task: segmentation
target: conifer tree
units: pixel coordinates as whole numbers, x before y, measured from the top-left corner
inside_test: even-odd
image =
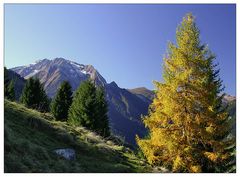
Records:
[[[37,102],[36,100],[37,96],[34,93],[34,77],[33,79],[32,77],[28,79],[24,87],[20,98],[20,102],[22,102],[25,106],[29,107],[36,108],[35,103]]]
[[[219,77],[219,70],[215,70],[216,66],[214,62],[215,57],[205,45],[201,45],[199,37],[200,32],[196,26],[194,17],[188,13],[177,29],[176,36],[176,44],[169,43],[167,54],[164,59],[164,71],[163,75],[164,83],[155,82],[156,90],[156,95],[150,107],[149,114],[143,118],[144,124],[149,130],[149,137],[145,139],[136,138],[138,144],[150,164],[155,165],[163,165],[169,168],[174,172],[215,172],[217,168],[221,172],[225,163],[227,162],[230,155],[225,149],[234,142],[234,139],[226,138],[229,132],[229,120],[227,112],[222,106],[222,99],[224,95],[219,96],[223,90],[222,86],[222,82]]]
[[[103,136],[108,136],[110,135],[108,123],[107,110],[107,104],[105,100],[104,90],[101,88],[96,88],[94,84],[89,80],[88,80],[81,83],[74,96],[72,105],[70,106],[68,116],[68,121],[70,124],[78,126],[79,125],[83,126],[92,130],[98,133]]]
[[[8,92],[7,97],[7,98],[12,101],[16,100],[15,99],[15,93],[14,82],[15,81],[11,80],[7,88],[7,94]]]
[[[8,95],[8,87],[10,80],[8,76],[8,71],[6,67],[4,67],[4,97],[6,97],[7,99]]]
[[[39,79],[31,77],[31,78],[28,79],[23,89],[22,96],[21,94],[20,100],[24,105],[30,108],[36,109],[42,112],[48,112],[49,110],[49,100],[44,90],[43,86],[40,82]]]
[[[40,82],[39,80],[38,80],[40,84],[40,95],[39,93],[40,97],[39,104],[37,109],[41,112],[50,112],[50,100],[52,99],[49,99],[45,91],[43,86]]]
[[[103,88],[102,87],[98,87],[96,91],[96,116],[97,114],[96,121],[96,129],[99,134],[106,137],[110,135],[109,124],[108,117],[107,112],[108,114],[108,107],[107,102],[105,98],[105,93]]]
[[[94,130],[96,126],[95,127],[94,121],[95,123],[96,111],[95,113],[96,101],[95,102],[96,94],[96,89],[93,83],[89,80],[82,82],[79,87],[75,93],[72,104],[69,109],[68,118],[68,122],[73,125],[77,125],[75,126],[81,125],[88,128],[92,130]]]
[[[69,107],[71,106],[72,102],[72,95],[71,86],[68,81],[63,81],[58,90],[55,97],[54,98],[51,105],[51,111],[55,118],[58,120],[66,121],[67,119]]]

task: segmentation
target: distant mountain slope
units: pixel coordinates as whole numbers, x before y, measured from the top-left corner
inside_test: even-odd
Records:
[[[34,110],[28,109],[19,104],[5,100],[4,103],[4,111],[5,115],[4,120],[4,173],[29,172],[69,172],[67,173],[74,172],[80,173],[87,172],[138,172],[150,172],[151,168],[143,160],[136,157],[130,149],[114,144],[111,140],[106,140],[92,132],[89,131],[82,127],[75,128],[70,126],[63,122],[53,121],[50,115],[41,113]],[[76,154],[75,160],[70,161],[58,156],[53,151],[60,148],[71,148],[75,150]]]
[[[9,79],[9,80],[13,80],[14,82],[15,95],[17,100],[19,100],[20,97],[22,93],[22,91],[26,81],[25,79],[15,72],[11,70],[7,69],[6,72],[7,70],[7,75]]]
[[[141,120],[141,116],[142,114],[146,115],[148,112],[149,101],[143,101],[142,99],[126,90],[126,89],[119,88],[115,82],[111,83],[106,85],[105,89],[107,94],[107,99],[109,103],[109,113],[111,125],[113,128],[113,132],[118,135],[125,137],[125,141],[131,144],[135,145],[135,138],[137,133],[140,137],[142,137],[147,134],[146,133],[146,129],[143,124]]]
[[[127,90],[141,98],[142,99],[150,103],[151,103],[154,97],[154,91],[148,90],[147,88],[143,87],[138,87],[140,88],[129,89]]]
[[[236,98],[237,97],[233,96],[226,94],[223,98],[223,104],[227,103],[225,104],[227,104],[231,103],[236,102]]]
[[[224,98],[224,104],[227,104],[228,106],[227,110],[229,114],[232,118],[233,122],[232,131],[231,133],[236,137],[236,97],[228,95],[227,94]]]
[[[151,101],[148,99],[144,99],[126,89],[119,88],[115,82],[108,84],[104,78],[100,74],[93,66],[89,65],[78,64],[78,63],[61,58],[57,58],[53,60],[44,59],[36,62],[36,63],[25,66],[17,67],[10,69],[19,74],[26,79],[33,76],[39,78],[44,85],[45,90],[49,97],[53,97],[56,93],[56,92],[62,81],[66,80],[69,81],[74,91],[76,90],[81,82],[89,78],[93,80],[96,85],[105,87],[106,95],[109,107],[109,114],[111,130],[117,135],[123,137],[126,141],[128,143],[135,145],[135,137],[137,133],[140,137],[145,135],[146,130],[141,121],[141,114],[147,114],[149,105]]]

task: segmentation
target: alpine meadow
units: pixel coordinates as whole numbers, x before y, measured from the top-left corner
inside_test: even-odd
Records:
[[[34,5],[26,4],[22,6],[9,4],[5,6],[5,41],[4,94],[4,173],[196,173],[236,173],[236,95],[235,65],[235,38],[236,16],[235,5],[196,5],[134,4],[130,5],[110,4],[90,4]],[[20,45],[10,35],[20,40],[20,36],[28,35]],[[48,56],[37,61],[33,58],[40,56]],[[33,33],[26,33],[27,28],[32,28]],[[219,15],[212,16],[211,11]],[[70,60],[65,58],[76,58],[80,59]],[[43,26],[49,24],[48,30]],[[64,57],[54,57],[59,54]],[[17,20],[24,23],[15,23]]]

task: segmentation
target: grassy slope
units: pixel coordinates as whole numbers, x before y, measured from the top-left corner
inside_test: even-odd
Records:
[[[5,172],[148,172],[152,169],[142,160],[139,160],[132,151],[122,146],[115,145],[113,142],[105,140],[99,136],[89,131],[82,127],[72,127],[63,122],[54,121],[50,115],[40,113],[34,110],[28,109],[19,104],[5,100],[4,105],[5,116],[4,119],[4,168]],[[53,151],[58,148],[72,148],[76,150],[76,160],[70,161],[64,159],[56,155]]]

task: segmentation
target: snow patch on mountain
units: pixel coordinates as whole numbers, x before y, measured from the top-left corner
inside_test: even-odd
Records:
[[[72,66],[73,68],[74,66],[75,71],[78,72],[80,71],[81,73],[86,75],[87,74],[91,75],[91,73],[86,71],[85,69],[84,71],[85,67],[85,66],[81,64],[79,64],[71,61],[69,62]]]
[[[39,72],[40,71],[35,69],[33,72],[28,75],[24,77],[25,79],[29,78],[33,76]]]
[[[85,74],[90,74],[90,73],[83,70],[81,72]]]
[[[71,61],[70,60],[70,64],[75,66],[81,69],[85,68],[83,67],[85,66]]]

